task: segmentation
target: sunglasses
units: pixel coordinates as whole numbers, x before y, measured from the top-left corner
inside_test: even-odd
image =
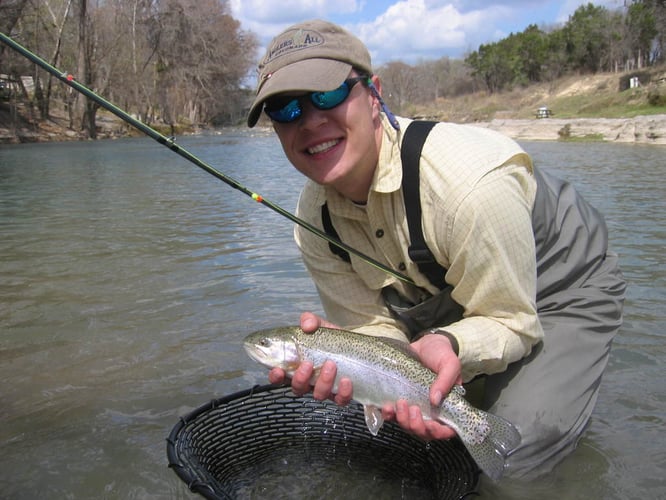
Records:
[[[359,82],[368,80],[368,76],[360,76],[347,79],[336,89],[329,91],[318,91],[296,97],[292,96],[286,96],[270,99],[266,102],[264,110],[271,120],[280,123],[290,123],[298,119],[303,113],[301,101],[306,98],[309,98],[311,103],[318,109],[323,110],[330,110],[342,104],[348,97],[353,87]]]

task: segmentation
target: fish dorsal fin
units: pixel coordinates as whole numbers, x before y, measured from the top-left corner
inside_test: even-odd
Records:
[[[373,436],[377,435],[382,426],[384,421],[381,412],[379,408],[373,405],[364,405],[364,413],[366,425]]]

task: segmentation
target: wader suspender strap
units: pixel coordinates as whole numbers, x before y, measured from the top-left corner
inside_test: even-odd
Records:
[[[339,241],[341,241],[339,236],[335,228],[332,223],[327,205],[327,203],[324,203],[321,210],[322,214],[322,222],[324,230],[329,236],[333,237]],[[330,249],[332,253],[340,257],[344,262],[350,263],[351,261],[349,253],[345,250],[329,242],[328,244]]]
[[[446,286],[444,278],[445,269],[437,263],[432,253],[426,244],[422,230],[422,214],[420,196],[420,158],[425,141],[430,131],[436,123],[432,121],[413,121],[407,128],[401,146],[401,158],[403,174],[402,179],[402,188],[411,244],[408,249],[408,254],[411,260],[416,263],[421,273],[425,275],[432,284],[441,290]]]
[[[401,147],[401,160],[403,172],[402,185],[405,208],[411,244],[408,249],[408,254],[411,260],[416,263],[421,273],[425,275],[431,283],[439,289],[443,289],[446,285],[444,278],[446,270],[438,264],[428,247],[423,236],[421,221],[422,214],[420,199],[420,171],[419,166],[422,149],[429,132],[437,122],[430,121],[414,121],[406,128]],[[332,223],[327,205],[325,202],[322,206],[322,222],[325,232],[329,235],[339,240],[339,236]],[[347,262],[351,262],[349,253],[329,242],[330,251]]]

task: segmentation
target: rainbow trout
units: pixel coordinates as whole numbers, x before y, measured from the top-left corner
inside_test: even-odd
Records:
[[[302,361],[312,361],[316,372],[327,359],[333,360],[337,366],[337,374],[334,392],[341,377],[348,377],[353,383],[353,398],[363,405],[366,423],[372,435],[377,435],[383,423],[381,408],[384,403],[405,399],[411,405],[418,405],[424,417],[442,422],[454,429],[481,470],[492,479],[497,480],[503,475],[506,456],[520,443],[521,437],[515,427],[506,420],[475,408],[464,399],[464,389],[460,386],[455,386],[438,407],[432,406],[429,399],[429,390],[436,377],[435,373],[421,364],[418,358],[408,345],[396,340],[369,336],[343,330],[320,328],[312,334],[306,334],[298,326],[263,330],[251,334],[245,339],[244,347],[251,358],[268,367],[281,367],[290,377]]]

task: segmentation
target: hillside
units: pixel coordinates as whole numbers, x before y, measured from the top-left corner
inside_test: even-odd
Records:
[[[576,118],[625,118],[643,115],[666,114],[666,67],[662,66],[634,73],[608,73],[593,75],[570,75],[550,83],[539,83],[510,91],[490,95],[484,92],[479,92],[449,99],[442,99],[432,105],[411,109],[412,114],[461,123],[485,121],[495,119],[532,119],[539,107],[546,106],[553,111],[555,117],[571,119]],[[622,90],[628,86],[628,79],[637,73],[641,84],[638,88]],[[659,106],[649,104],[648,99],[660,96]]]
[[[567,76],[551,83],[543,83],[492,95],[482,92],[437,101],[427,106],[411,106],[401,112],[406,116],[476,124],[499,130],[514,138],[551,140],[568,139],[599,140],[666,144],[666,66],[630,73]],[[12,119],[7,101],[0,101],[0,143],[69,140],[81,139],[82,135],[69,129],[63,112],[54,111],[52,120],[36,123],[25,116]],[[102,110],[98,114],[98,134],[100,138],[116,137],[128,134],[128,128],[112,115]],[[536,109],[545,105],[554,113],[552,118],[535,120]],[[620,90],[627,87],[629,78],[638,74],[641,85],[636,88]]]
[[[515,139],[534,140],[572,140],[607,141],[666,145],[666,67],[662,66],[635,73],[602,74],[564,77],[554,82],[537,84],[507,92],[490,95],[482,92],[441,100],[429,106],[414,107],[404,114],[418,117],[463,123],[472,123],[499,131]],[[545,105],[553,114],[549,119],[536,119],[536,110]],[[636,88],[629,88],[629,78],[638,75],[641,84]]]

